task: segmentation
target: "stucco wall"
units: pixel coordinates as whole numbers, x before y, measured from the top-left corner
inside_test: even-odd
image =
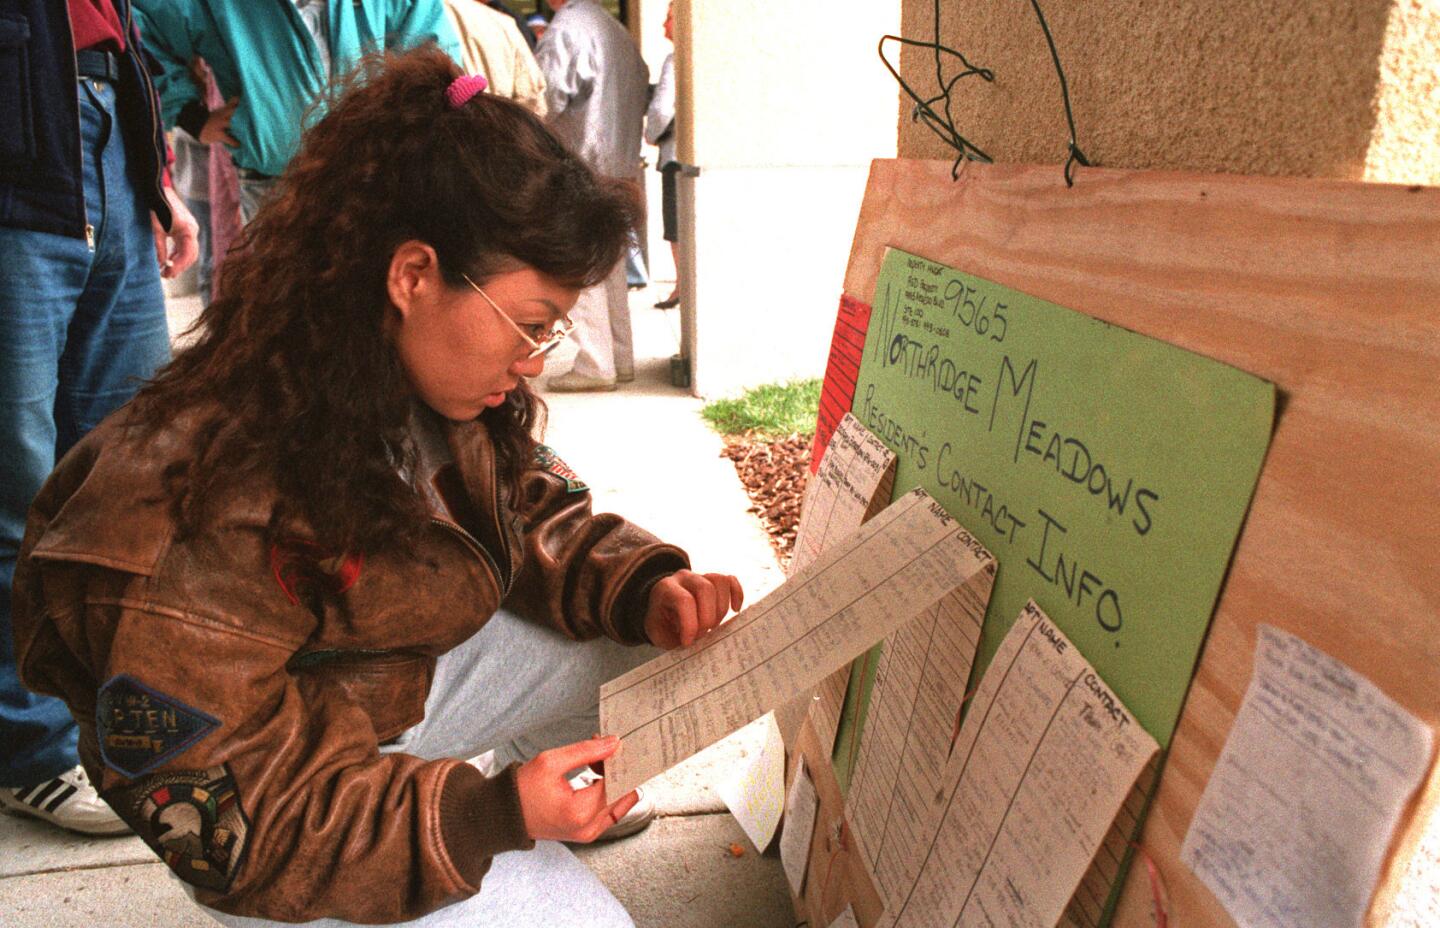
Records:
[[[1440,184],[1440,2],[1433,0],[1176,0],[1160,4],[1102,0],[1041,0],[1069,81],[1081,149],[1097,164],[1120,167],[1328,177]],[[1000,162],[1063,162],[1068,136],[1057,79],[1040,27],[1027,0],[987,4],[941,0],[940,40],[996,73],[994,84],[967,76],[951,95],[957,129]],[[952,151],[924,126],[910,121],[908,99],[902,98],[898,148],[902,157],[947,158]],[[901,53],[902,74],[924,97],[934,93],[934,57],[928,50],[910,48]],[[929,41],[934,33],[933,0],[902,0],[902,34]]]

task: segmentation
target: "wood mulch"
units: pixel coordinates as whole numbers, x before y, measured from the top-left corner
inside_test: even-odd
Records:
[[[726,436],[723,455],[731,460],[752,502],[750,509],[761,521],[782,564],[788,563],[794,545],[800,517],[806,475],[811,455],[812,435],[795,435],[782,439],[768,440],[739,436]]]

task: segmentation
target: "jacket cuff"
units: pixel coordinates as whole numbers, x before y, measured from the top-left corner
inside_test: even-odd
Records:
[[[672,551],[655,558],[636,571],[625,583],[614,602],[612,624],[623,644],[653,644],[646,635],[644,625],[650,593],[657,582],[689,566],[688,560],[682,555]]]
[[[192,100],[185,104],[179,112],[174,124],[198,141],[210,112],[202,101]]]
[[[471,765],[461,762],[447,776],[439,798],[439,811],[442,839],[451,862],[464,880],[472,886],[478,887],[494,855],[506,851],[531,849],[536,844],[525,829],[516,779],[519,764],[512,764],[493,778],[487,778]]]

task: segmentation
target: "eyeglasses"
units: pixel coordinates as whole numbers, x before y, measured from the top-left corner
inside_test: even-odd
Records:
[[[536,323],[523,326],[517,323],[482,289],[466,275],[462,274],[462,278],[509,324],[532,350],[525,356],[527,360],[546,355],[560,345],[574,329],[574,323],[567,318],[562,318],[553,326]],[[528,334],[526,329],[535,330],[535,335]]]

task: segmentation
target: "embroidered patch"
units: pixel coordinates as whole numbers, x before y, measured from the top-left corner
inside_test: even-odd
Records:
[[[547,471],[565,481],[568,493],[588,492],[589,488],[577,475],[548,445],[540,444],[536,446],[535,457],[535,466],[539,469]]]
[[[249,824],[242,811],[235,782],[226,764],[199,771],[185,771],[154,775],[106,792],[104,797],[178,877],[193,886],[218,892],[226,892],[237,873],[245,851]]]
[[[108,766],[131,778],[140,776],[178,756],[220,725],[220,720],[149,687],[122,673],[110,679],[99,691],[96,717],[102,758]]]

